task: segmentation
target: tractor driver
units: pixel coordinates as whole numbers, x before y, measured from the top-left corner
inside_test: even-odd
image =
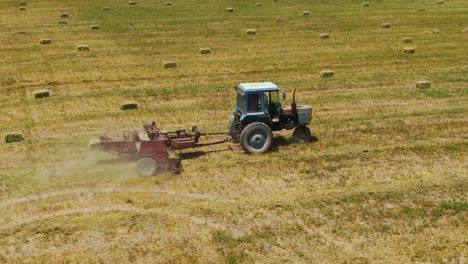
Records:
[[[160,129],[156,126],[156,122],[154,120],[149,128],[150,138],[150,140],[155,140],[159,138],[160,134]]]

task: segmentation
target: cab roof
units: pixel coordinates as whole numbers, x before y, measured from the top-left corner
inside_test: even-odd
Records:
[[[244,92],[262,92],[273,91],[277,91],[279,90],[278,86],[271,82],[256,82],[254,83],[242,83],[238,85],[238,88]]]

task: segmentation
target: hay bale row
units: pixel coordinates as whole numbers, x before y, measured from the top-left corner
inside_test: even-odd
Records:
[[[120,109],[126,111],[124,110],[138,109],[138,104],[136,102],[132,101],[125,101],[121,103],[120,108]]]
[[[234,12],[235,11],[234,8],[228,7],[230,8],[226,8],[226,11],[229,12]]]
[[[77,45],[77,51],[90,51],[90,47],[87,45]]]
[[[426,89],[427,89],[431,87],[431,82],[426,80],[420,80],[422,81],[417,81],[416,86],[417,88]]]
[[[34,98],[38,99],[43,98],[50,97],[50,92],[48,90],[42,89],[43,90],[39,90],[33,91],[33,94]]]
[[[385,28],[386,29],[391,28],[391,24],[389,23],[382,23],[381,26],[381,28]]]
[[[128,4],[131,5],[136,5],[137,4],[136,1],[129,1]]]
[[[98,30],[99,29],[99,25],[92,25],[91,28],[93,30]]]
[[[21,7],[20,6],[19,11],[27,11],[27,8],[25,7]]]
[[[60,17],[60,18],[65,19],[66,19],[70,18],[70,14],[66,13],[63,13]]]
[[[247,35],[256,35],[257,34],[255,29],[247,29],[246,32]]]
[[[418,12],[424,12],[427,10],[424,8],[420,8],[419,7]]]
[[[41,39],[40,42],[40,44],[45,45],[47,45],[52,44],[52,40],[50,39]]]
[[[440,4],[444,4],[444,1],[442,0],[437,0],[437,2],[436,3],[440,5]]]
[[[321,39],[329,39],[330,37],[331,36],[327,33],[323,33],[319,35]]]
[[[19,142],[24,140],[24,138],[22,134],[17,132],[15,132],[5,135],[5,142],[8,143]]]
[[[165,61],[167,62],[163,62],[163,68],[166,69],[172,68],[176,68],[177,66],[176,62],[172,61]]]
[[[415,48],[413,47],[406,47],[403,49],[403,53],[412,54],[416,53],[415,52]]]
[[[68,21],[66,20],[59,20],[58,23],[60,25],[67,25],[68,23]]]
[[[167,6],[171,6],[174,4],[171,2],[165,2],[165,5]]]
[[[436,29],[432,29],[431,31],[433,32],[431,33],[438,34],[440,33],[440,30]]]
[[[323,78],[329,78],[334,77],[334,71],[330,70],[323,70],[322,72],[321,70],[320,76]]]
[[[311,14],[311,12],[309,11],[303,11],[302,15],[305,16],[310,16]]]
[[[104,11],[110,11],[110,7],[105,7],[101,10]]]
[[[25,6],[28,4],[25,2],[21,2],[20,1],[19,6]]]
[[[468,33],[468,28],[466,28],[462,30],[462,33]]]
[[[276,22],[281,23],[287,21],[283,18],[278,18],[277,17]]]
[[[363,7],[369,7],[369,3],[365,2],[360,5]]]
[[[402,42],[405,43],[412,43],[413,41],[413,39],[409,37],[404,37],[403,39],[402,37]]]
[[[199,51],[200,54],[211,54],[211,49],[208,47],[204,47],[206,48],[200,48]]]
[[[256,3],[256,7],[262,7],[263,5],[263,3]]]

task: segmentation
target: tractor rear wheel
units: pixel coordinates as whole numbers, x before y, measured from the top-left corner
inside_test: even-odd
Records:
[[[306,143],[311,141],[312,139],[312,135],[310,130],[307,126],[303,125],[297,126],[293,133],[293,143]]]
[[[144,157],[139,160],[138,161],[136,165],[136,169],[139,176],[144,177],[150,177],[155,175],[158,169],[158,165],[156,161],[152,158],[148,157]]]
[[[267,151],[270,147],[272,142],[273,136],[272,132],[269,126],[263,123],[259,122],[255,122],[248,125],[241,131],[240,138],[240,144],[243,150],[249,153],[256,154],[262,153]]]

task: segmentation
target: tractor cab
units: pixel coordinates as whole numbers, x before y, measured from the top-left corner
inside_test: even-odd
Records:
[[[279,122],[280,118],[281,106],[279,91],[279,87],[270,82],[262,82],[260,83],[242,83],[236,87],[237,95],[237,102],[234,114],[235,115],[239,116],[239,120],[242,122],[259,121],[265,123],[272,123]],[[285,93],[283,91],[283,98],[285,97]]]

